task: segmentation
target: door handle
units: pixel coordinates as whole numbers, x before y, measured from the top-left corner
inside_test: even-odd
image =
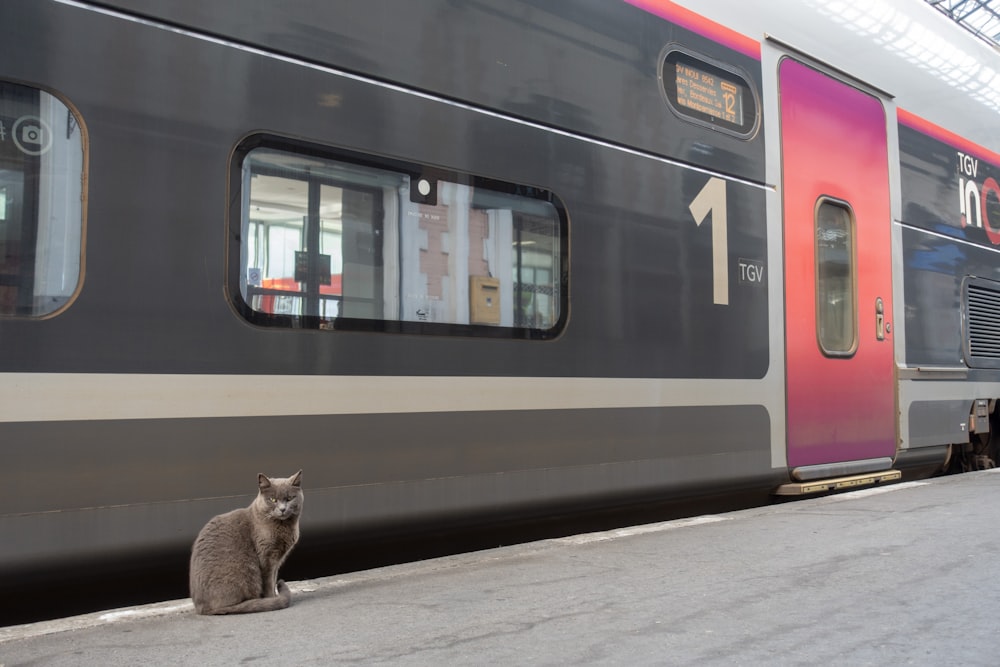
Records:
[[[884,307],[882,297],[877,297],[875,302],[876,320],[876,338],[879,342],[885,340],[886,329],[886,325],[884,317]]]

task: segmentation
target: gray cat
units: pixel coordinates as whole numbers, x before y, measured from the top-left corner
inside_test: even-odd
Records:
[[[303,502],[300,470],[288,479],[271,479],[262,474],[258,475],[259,494],[250,506],[213,517],[198,534],[193,546],[190,563],[190,591],[197,614],[221,614],[248,613],[281,609],[289,607],[291,595],[285,583],[277,578],[278,569],[299,538],[299,519]]]

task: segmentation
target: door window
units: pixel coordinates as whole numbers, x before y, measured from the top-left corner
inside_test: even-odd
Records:
[[[857,343],[854,232],[853,214],[846,204],[827,199],[821,199],[816,210],[816,255],[817,333],[820,347],[827,356],[851,356],[856,349]]]

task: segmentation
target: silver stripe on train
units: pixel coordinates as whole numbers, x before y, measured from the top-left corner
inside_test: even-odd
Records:
[[[760,380],[684,380],[597,378],[344,376],[32,373],[0,373],[0,422],[225,417],[291,415],[375,414],[432,412],[620,408],[722,405],[764,405],[774,414],[768,395],[780,397],[780,382],[775,383],[776,392],[763,392]]]

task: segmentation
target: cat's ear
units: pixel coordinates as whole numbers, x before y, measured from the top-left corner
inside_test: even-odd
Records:
[[[264,490],[270,488],[271,482],[269,478],[263,474],[258,474],[258,485],[261,490]]]
[[[300,487],[300,485],[302,470],[297,471],[290,479],[291,486]]]

